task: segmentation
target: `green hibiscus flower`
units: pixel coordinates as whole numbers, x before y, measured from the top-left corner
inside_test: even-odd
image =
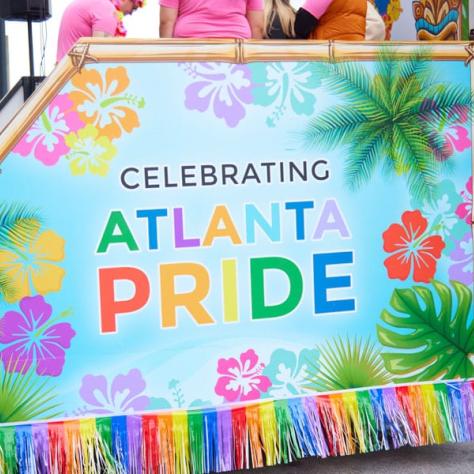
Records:
[[[283,349],[277,349],[272,353],[270,362],[264,369],[263,374],[271,380],[272,384],[266,396],[273,398],[278,398],[289,397],[300,394],[305,394],[308,390],[308,370],[317,371],[319,367],[319,351],[314,349],[303,349],[299,354]]]
[[[425,199],[414,199],[410,202],[413,208],[421,210],[422,214],[428,219],[430,227],[430,233],[436,233],[440,235],[446,244],[443,253],[447,255],[453,251],[457,242],[462,239],[466,232],[469,228],[465,222],[456,215],[457,206],[463,201],[457,192],[454,183],[449,180],[444,180],[433,190],[433,196],[431,200]]]
[[[304,115],[309,116],[313,114],[316,102],[315,89],[321,86],[321,82],[312,63],[290,62],[275,62],[273,63],[256,63],[249,66],[252,73],[254,104],[266,107],[273,106],[266,122],[269,127],[275,127],[277,123],[285,113],[291,110],[298,115]]]

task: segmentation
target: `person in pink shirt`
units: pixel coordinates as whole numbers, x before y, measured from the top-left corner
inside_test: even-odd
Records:
[[[264,27],[263,10],[263,0],[160,0],[160,38],[230,38],[245,39],[250,38],[259,39],[263,38]]]
[[[85,37],[100,37],[125,36],[125,32],[121,20],[121,16],[130,14],[138,8],[143,6],[145,0],[73,0],[64,11],[61,21],[58,39],[57,63],[63,58],[80,38]]]

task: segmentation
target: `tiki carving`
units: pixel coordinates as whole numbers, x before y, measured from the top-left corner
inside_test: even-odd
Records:
[[[462,10],[462,0],[419,0],[413,2],[413,12],[416,23],[417,37],[420,40],[455,40],[460,39]]]

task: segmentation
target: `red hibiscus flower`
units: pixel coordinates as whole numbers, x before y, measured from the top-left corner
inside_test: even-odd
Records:
[[[425,236],[428,222],[422,215],[420,211],[405,211],[402,216],[402,224],[393,224],[383,233],[384,251],[393,254],[385,260],[384,264],[387,269],[389,278],[394,279],[406,280],[409,276],[413,267],[413,281],[428,283],[435,276],[437,261],[440,257],[445,244],[441,236],[437,235]]]

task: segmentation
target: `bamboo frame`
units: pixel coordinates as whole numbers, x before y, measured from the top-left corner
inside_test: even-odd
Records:
[[[369,42],[281,41],[230,40],[212,39],[201,40],[193,39],[153,40],[101,38],[87,38],[79,41],[68,56],[63,59],[41,86],[0,133],[0,164],[51,101],[69,80],[86,64],[116,62],[124,63],[163,62],[196,62],[203,61],[228,62],[242,64],[252,62],[279,61],[364,61],[375,60],[381,47],[387,47],[394,50],[394,56],[404,60],[420,47],[420,42]],[[474,44],[457,40],[456,42],[429,42],[430,57],[436,60],[464,61],[467,65],[474,56]]]

